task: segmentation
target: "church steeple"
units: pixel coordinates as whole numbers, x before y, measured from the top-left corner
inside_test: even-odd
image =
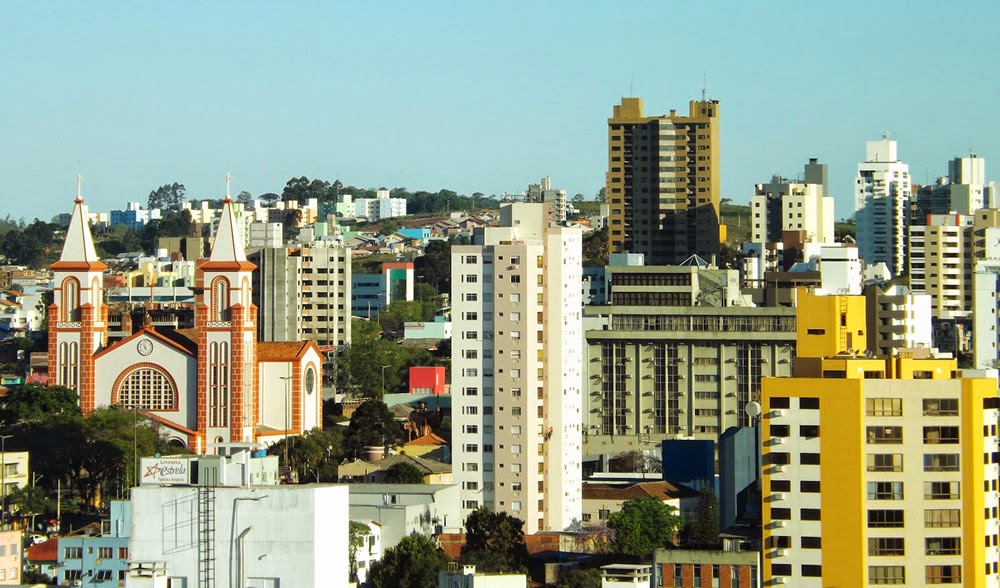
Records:
[[[96,271],[102,272],[107,266],[101,262],[97,255],[87,218],[87,211],[79,191],[79,183],[83,180],[78,175],[78,194],[66,233],[66,237],[60,260],[50,267],[54,270],[73,270]]]

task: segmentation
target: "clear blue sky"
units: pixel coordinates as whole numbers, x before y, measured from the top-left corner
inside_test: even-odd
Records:
[[[973,150],[987,159],[987,176],[999,178],[1000,80],[996,34],[1000,2],[789,2],[685,2],[661,0],[647,2],[196,2],[118,3],[25,2],[0,3],[0,216],[48,218],[71,207],[77,170],[85,176],[84,194],[92,209],[122,208],[126,201],[145,201],[150,190],[168,181],[185,183],[189,197],[220,197],[227,169],[235,176],[233,191],[279,192],[289,177],[303,175],[370,187],[381,185],[491,193],[518,191],[547,174],[556,186],[591,197],[601,187],[606,167],[606,119],[622,95],[643,96],[648,112],[683,111],[706,79],[709,96],[721,100],[722,196],[746,203],[755,184],[777,173],[794,176],[810,155],[828,163],[839,216],[851,214],[851,183],[866,142],[889,130],[917,182],[946,174],[946,160]]]

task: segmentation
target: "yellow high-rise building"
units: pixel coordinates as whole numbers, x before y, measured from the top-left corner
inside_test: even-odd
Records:
[[[763,462],[764,584],[802,587],[953,584],[974,587],[999,586],[1000,538],[997,426],[1000,410],[996,380],[958,377],[955,360],[915,357],[930,354],[921,349],[884,359],[871,359],[847,350],[843,334],[857,335],[854,326],[864,324],[864,304],[853,297],[816,297],[800,293],[800,349],[791,378],[763,379],[761,427]]]
[[[644,253],[646,265],[678,264],[694,253],[707,259],[718,253],[721,239],[725,239],[725,227],[720,225],[719,100],[690,101],[688,116],[678,115],[675,110],[664,116],[644,116],[642,98],[622,98],[621,104],[614,106],[613,116],[607,120],[609,145],[606,201],[609,206],[609,246],[612,253]]]

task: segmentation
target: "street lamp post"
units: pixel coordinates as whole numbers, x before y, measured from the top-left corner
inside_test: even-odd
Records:
[[[13,435],[0,435],[0,505],[2,505],[3,523],[6,528],[6,515],[7,511],[6,504],[6,489],[5,476],[6,472],[5,455],[5,441],[9,438],[13,437]]]
[[[290,386],[291,375],[279,377],[285,382],[286,401],[285,404],[285,434],[284,438],[285,442],[284,447],[284,458],[285,466],[290,468],[289,461],[289,432],[291,427],[289,418],[290,412],[290,405],[291,401]]]
[[[381,365],[381,372],[382,394],[384,398],[384,396],[386,391],[385,384],[385,369],[391,366],[387,365]]]

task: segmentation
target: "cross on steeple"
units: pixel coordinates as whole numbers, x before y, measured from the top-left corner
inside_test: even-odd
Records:
[[[82,189],[83,177],[79,172],[76,176],[77,192],[77,200],[82,200]]]
[[[226,199],[231,199],[230,191],[230,187],[231,181],[233,178],[229,172],[227,172],[225,176],[226,188]]]

